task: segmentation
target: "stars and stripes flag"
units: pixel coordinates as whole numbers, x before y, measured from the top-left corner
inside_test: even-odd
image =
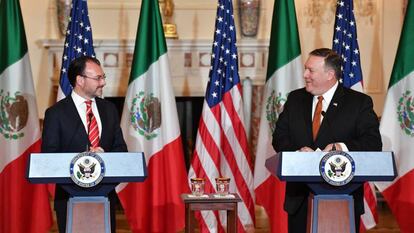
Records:
[[[237,223],[239,232],[244,232],[249,228],[253,228],[254,218],[254,198],[251,156],[249,152],[247,138],[244,123],[240,78],[238,72],[238,59],[232,0],[218,0],[213,47],[212,45],[211,65],[202,114],[199,125],[194,154],[188,178],[199,177],[205,178],[205,192],[210,193],[215,193],[215,177],[227,177],[231,178],[230,187],[230,193],[237,193],[243,201],[238,205],[238,219]],[[223,232],[226,225],[226,214],[209,211],[203,211],[197,216],[202,232]]]
[[[343,74],[341,82],[344,86],[363,92],[362,78],[362,74],[360,60],[359,49],[357,37],[357,31],[353,8],[353,0],[342,0],[337,2],[336,16],[335,20],[333,42],[333,50],[337,52],[342,58],[343,62]]]
[[[72,87],[69,82],[67,74],[68,68],[72,60],[81,56],[95,56],[93,45],[92,30],[89,18],[88,12],[87,1],[83,0],[73,0],[71,6],[71,11],[65,38],[63,55],[62,56],[62,65],[60,73],[60,83],[58,91],[57,100],[63,99],[63,98],[71,93]]]
[[[363,92],[363,80],[360,59],[360,52],[357,37],[357,30],[353,7],[353,0],[341,0],[337,2],[336,15],[334,29],[333,44],[333,50],[337,52],[342,58],[342,77],[341,82],[344,86],[358,91]],[[369,229],[374,227],[378,221],[378,216],[376,208],[376,199],[374,185],[367,182],[364,185],[364,201],[365,213],[361,217],[362,222],[361,226],[361,230]]]

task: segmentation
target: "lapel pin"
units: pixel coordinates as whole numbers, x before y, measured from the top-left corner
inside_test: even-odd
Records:
[[[333,106],[337,107],[338,105],[339,104],[335,102],[334,101]]]

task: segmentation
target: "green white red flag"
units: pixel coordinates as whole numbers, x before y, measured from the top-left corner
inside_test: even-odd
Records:
[[[287,215],[283,207],[285,195],[285,182],[281,182],[277,177],[271,175],[265,166],[266,160],[276,154],[272,146],[272,135],[275,129],[276,122],[290,91],[304,86],[300,44],[294,1],[288,0],[280,0],[275,1],[273,15],[269,49],[269,56],[266,81],[262,103],[260,126],[258,140],[254,173],[254,185],[256,197],[256,204],[263,206],[269,218],[271,232],[278,233],[287,233]]]
[[[19,0],[0,0],[0,7],[0,133],[0,232],[15,233],[46,233],[52,225],[52,218],[46,185],[31,185],[26,178],[28,160],[30,153],[40,152],[41,139],[36,100],[24,27]]]
[[[407,8],[403,27],[393,68],[389,83],[385,104],[380,126],[380,130],[382,138],[384,151],[393,151],[395,158],[398,177],[392,182],[379,182],[375,183],[389,206],[399,225],[401,232],[414,232],[414,226],[412,223],[412,217],[414,214],[414,159],[413,155],[414,147],[414,42],[414,1],[409,0]]]
[[[123,206],[129,223],[133,232],[176,232],[184,227],[184,205],[181,199],[180,194],[189,192],[188,184],[175,100],[171,82],[171,78],[166,44],[159,7],[158,0],[143,0],[142,2],[133,60],[128,89],[125,100],[121,124],[128,150],[134,152],[144,152],[148,168],[148,178],[142,183],[134,183],[122,184],[117,187],[118,195]]]

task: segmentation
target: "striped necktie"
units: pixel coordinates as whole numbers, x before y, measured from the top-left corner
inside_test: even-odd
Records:
[[[88,136],[90,143],[92,147],[98,147],[99,145],[99,130],[98,126],[97,121],[92,111],[91,104],[92,104],[92,100],[87,100],[86,102],[85,100],[86,106],[86,115],[88,130]]]

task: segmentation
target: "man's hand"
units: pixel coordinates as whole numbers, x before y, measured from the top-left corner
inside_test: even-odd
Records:
[[[323,151],[326,152],[332,151],[333,145],[335,144],[336,150],[338,151],[342,151],[342,148],[340,144],[338,143],[332,143],[330,144],[329,144],[325,147]]]
[[[104,149],[100,147],[91,147],[90,150],[90,152],[99,153],[103,153],[104,151]]]
[[[303,152],[311,152],[315,151],[311,148],[306,146],[304,147],[303,147],[298,151]]]

